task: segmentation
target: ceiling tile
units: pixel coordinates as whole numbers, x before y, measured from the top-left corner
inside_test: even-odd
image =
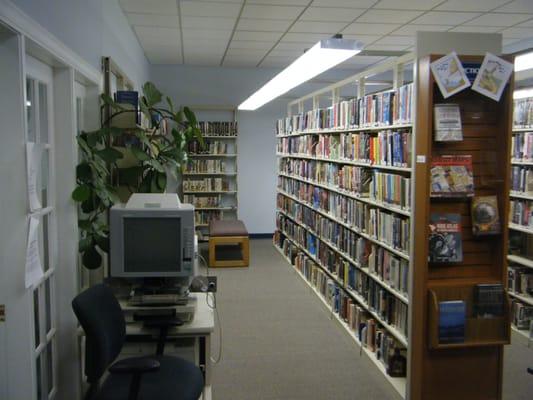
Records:
[[[276,50],[285,51],[283,50],[290,51],[303,52],[304,50],[309,49],[312,44],[313,43],[297,42],[285,41],[285,38],[277,44],[275,48]]]
[[[145,52],[146,57],[147,57],[151,64],[182,64],[181,54],[175,53],[166,52],[162,51],[163,52]]]
[[[223,66],[241,66],[245,67],[245,66],[249,67],[253,66],[255,67],[261,60],[264,56],[252,55],[227,55],[224,60]]]
[[[231,36],[232,32],[231,30],[217,30],[195,29],[184,29],[183,32],[183,37],[185,41],[192,40],[203,41],[228,42]]]
[[[362,8],[368,8],[377,2],[374,0],[314,0],[312,4],[314,5],[312,6],[334,7]]]
[[[248,5],[249,4],[262,4],[279,5],[283,5],[281,6],[288,5],[306,6],[309,4],[309,0],[247,0]]]
[[[492,26],[509,27],[516,24],[526,21],[531,18],[531,16],[522,14],[504,13],[488,13],[483,15],[468,22],[469,25],[486,26]]]
[[[205,54],[195,53],[193,54],[185,54],[185,64],[190,65],[213,66],[219,66],[223,55],[215,54]]]
[[[382,35],[360,35],[362,34],[355,35],[347,34],[343,34],[343,37],[347,39],[352,39],[361,41],[365,46],[374,42],[382,37]]]
[[[292,50],[274,49],[267,55],[270,57],[285,57],[295,59],[303,54],[304,52],[303,50],[299,51],[300,50]]]
[[[285,32],[293,21],[287,20],[256,19],[240,18],[237,26],[237,30],[260,31]]]
[[[400,24],[372,24],[366,23],[354,22],[343,30],[342,33],[351,34],[355,34],[382,35],[387,34],[401,26]]]
[[[379,10],[371,9],[357,19],[357,22],[372,23],[406,23],[416,17],[423,13],[419,11],[389,10]]]
[[[274,59],[270,59],[266,58],[268,59],[263,60],[259,66],[263,68],[284,68],[290,64],[291,63],[282,60]]]
[[[533,18],[527,21],[517,25],[517,27],[533,27]]]
[[[234,40],[246,40],[251,41],[255,40],[260,41],[277,41],[284,34],[281,32],[270,32],[248,31],[236,31],[233,37]]]
[[[250,41],[236,40],[232,40],[230,46],[230,48],[235,49],[261,49],[268,50],[274,46],[275,42],[273,41]]]
[[[533,14],[533,2],[530,0],[515,0],[495,10],[495,11],[499,12],[503,12],[528,13]]]
[[[386,36],[379,40],[375,42],[375,44],[380,45],[402,45],[405,49],[405,47],[414,45],[415,40],[414,36],[396,36],[388,35],[390,36]]]
[[[498,26],[472,26],[470,24],[466,25],[462,25],[454,28],[449,31],[454,32],[463,32],[484,33],[495,33],[499,32],[502,28]]]
[[[203,2],[188,0],[180,0],[180,7],[182,18],[182,22],[187,16],[208,17],[232,17],[236,18],[238,16],[241,6],[240,4],[234,3],[208,2]]]
[[[367,9],[345,8],[314,7],[308,7],[299,19],[299,21],[321,21],[344,22],[351,22],[363,13]]]
[[[372,7],[378,9],[382,8],[389,9],[414,10],[430,10],[438,4],[442,2],[442,0],[402,0],[401,2],[397,0],[381,0],[378,4]]]
[[[365,48],[365,50],[370,50],[391,51],[402,51],[412,46],[401,45],[397,45],[389,44],[391,45],[377,44],[373,44]]]
[[[332,34],[324,33],[299,33],[289,32],[283,36],[283,41],[293,42],[297,42],[313,44],[320,40],[329,38]]]
[[[513,28],[508,28],[502,31],[503,36],[505,39],[509,38],[524,39],[528,39],[533,37],[533,28],[519,28],[511,27]]]
[[[410,24],[403,26],[396,30],[391,33],[397,35],[405,35],[407,36],[416,35],[416,32],[421,31],[446,31],[455,25],[437,25],[415,24]]]
[[[183,28],[190,29],[188,28],[197,29],[224,30],[233,30],[236,22],[236,18],[218,17],[194,17],[188,16],[181,18]]]
[[[160,46],[173,45],[179,46],[180,42],[180,33],[178,29],[162,27],[135,26],[134,29],[142,45],[146,44],[150,46],[159,44]]]
[[[434,11],[430,11],[413,21],[414,24],[424,24],[447,25],[459,25],[480,15],[480,13],[454,12]]]
[[[293,25],[289,31],[291,33],[297,33],[301,32],[304,33],[306,32],[315,33],[336,34],[346,26],[346,23],[342,22],[326,22],[304,21],[298,21]]]
[[[490,0],[476,1],[454,0],[449,0],[435,8],[435,10],[444,11],[479,11],[483,12],[491,10],[504,4],[510,0]]]
[[[259,57],[261,58],[265,56],[268,50],[262,49],[241,49],[229,48],[227,52],[227,56],[238,56],[236,57],[245,56],[249,56],[250,58],[255,57],[255,58]]]
[[[141,0],[120,0],[119,4],[122,8],[124,12],[137,13],[144,13],[166,15],[178,15],[177,4],[175,0],[153,0],[149,1]]]
[[[269,19],[277,19],[294,20],[304,9],[304,7],[290,6],[271,6],[267,5],[245,4],[241,17],[244,18]]]
[[[202,52],[220,54],[222,54],[226,51],[227,43],[220,41],[221,42],[207,41],[198,41],[192,40],[194,41],[184,41],[183,46],[185,52],[192,52],[190,51],[198,52]]]
[[[147,14],[131,13],[127,13],[126,16],[131,26],[132,25],[155,26],[164,27],[179,28],[179,19],[177,15],[167,15]]]

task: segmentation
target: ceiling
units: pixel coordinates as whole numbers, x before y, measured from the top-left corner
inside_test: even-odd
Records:
[[[356,56],[342,65],[362,68],[384,59],[388,52],[409,51],[413,49],[415,31],[419,30],[465,32],[502,32],[504,47],[523,40],[533,39],[533,0],[208,0],[120,0],[120,4],[151,64],[176,64],[239,67],[285,67],[318,40],[340,33],[346,38],[358,39],[365,44],[365,52],[383,52],[382,56]]]

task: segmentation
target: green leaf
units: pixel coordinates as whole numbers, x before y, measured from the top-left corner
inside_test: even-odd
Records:
[[[173,103],[170,97],[166,96],[166,100],[170,110],[171,115],[172,114],[174,114],[174,108]]]
[[[165,173],[161,173],[157,174],[157,180],[156,178],[157,184],[157,185],[161,190],[165,190],[166,188],[167,181],[167,177]]]
[[[165,172],[164,168],[160,162],[154,159],[150,159],[148,162],[149,165],[153,167],[153,168],[159,172]]]
[[[113,109],[123,111],[121,110],[125,110],[125,108],[120,105],[121,104],[115,102],[110,96],[104,93],[103,92],[100,96],[101,100],[105,106],[106,105],[109,106]]]
[[[96,238],[96,245],[103,251],[107,253],[109,252],[109,248],[110,246],[109,241],[109,237],[105,236],[100,236],[99,234]]]
[[[92,170],[90,164],[86,162],[82,162],[76,166],[76,177],[78,181],[85,182],[89,182],[92,178]]]
[[[97,204],[99,204],[93,200],[97,199],[99,198],[95,196],[94,195],[92,199],[90,198],[85,201],[84,200],[81,204],[81,208],[84,213],[88,214],[96,210],[97,208]]]
[[[118,170],[119,176],[119,182],[126,185],[136,187],[138,185],[143,169],[140,165],[127,168],[121,168]]]
[[[85,237],[87,238],[80,239],[78,244],[79,252],[84,252],[88,250],[93,244],[93,240],[92,237]]]
[[[152,107],[162,101],[162,94],[152,82],[146,82],[143,86],[142,91],[143,89],[144,96],[146,99],[146,104],[148,107]]]
[[[94,246],[93,246],[84,251],[82,257],[82,262],[85,267],[91,270],[96,269],[100,267],[102,262],[102,258]]]
[[[82,231],[87,231],[91,230],[92,226],[92,224],[91,220],[87,219],[82,219],[78,220],[78,225],[79,229],[84,230]]]
[[[92,151],[88,144],[87,143],[86,138],[87,140],[87,136],[82,134],[77,137],[77,141],[81,149],[86,156],[89,157],[92,155]]]
[[[106,185],[105,189],[107,192],[108,199],[114,204],[116,203],[120,203],[120,199],[117,193],[115,188],[110,185]]]
[[[140,161],[148,161],[150,158],[150,156],[144,151],[138,148],[139,147],[131,146],[130,149],[133,155]]]
[[[97,154],[100,158],[109,163],[115,163],[118,159],[122,159],[123,158],[123,154],[119,151],[111,147],[108,147],[101,150],[96,151],[95,154]]]
[[[151,114],[149,108],[145,103],[145,101],[144,97],[140,99],[139,103],[140,109],[143,114],[148,121],[151,121]]]
[[[191,110],[186,106],[183,109],[183,111],[186,117],[188,122],[194,127],[196,127],[198,123],[195,115],[193,111]]]
[[[84,184],[77,187],[76,187],[72,193],[72,199],[77,202],[82,202],[86,200],[90,197],[91,193],[91,188],[88,186]]]

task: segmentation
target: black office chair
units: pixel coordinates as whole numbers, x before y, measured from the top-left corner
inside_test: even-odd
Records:
[[[202,373],[196,365],[181,358],[162,355],[128,358],[112,364],[120,353],[126,336],[124,315],[120,305],[110,289],[101,283],[84,291],[73,300],[72,307],[86,335],[86,348],[85,373],[90,387],[84,400],[197,400],[201,395],[204,385]],[[171,321],[168,325],[163,321],[152,321],[152,326],[160,326],[162,333],[166,334],[168,327],[177,324]],[[100,384],[100,380],[107,369],[110,375]]]

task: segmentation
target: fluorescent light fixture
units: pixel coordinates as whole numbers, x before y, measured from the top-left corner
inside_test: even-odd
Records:
[[[513,99],[520,99],[524,98],[533,97],[533,89],[531,88],[527,89],[515,90],[513,93]]]
[[[332,38],[321,40],[268,82],[261,88],[238,106],[238,110],[255,110],[265,104],[301,84],[357,54],[362,50],[362,43],[357,41],[339,38]]]
[[[533,52],[529,52],[531,53],[526,53],[515,57],[515,72],[517,72],[529,69],[533,69]]]

